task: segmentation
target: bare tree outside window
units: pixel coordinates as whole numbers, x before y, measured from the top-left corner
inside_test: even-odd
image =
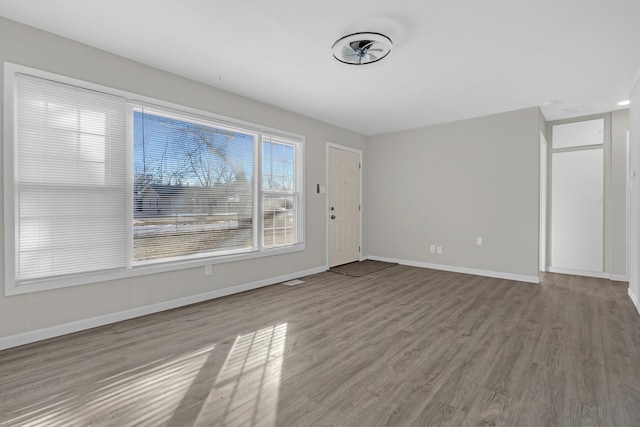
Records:
[[[138,261],[220,251],[249,249],[253,247],[253,157],[256,136],[208,126],[193,122],[140,111],[135,111],[134,119],[134,259]]]

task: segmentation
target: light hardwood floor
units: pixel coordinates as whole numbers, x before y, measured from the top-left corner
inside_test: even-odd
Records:
[[[541,285],[402,266],[397,266],[358,278],[326,272],[305,278],[306,284],[293,287],[277,285],[0,352],[0,426],[133,426],[144,425],[299,426],[460,425],[483,426],[640,426],[640,318],[626,294],[626,284],[572,276],[544,275]]]

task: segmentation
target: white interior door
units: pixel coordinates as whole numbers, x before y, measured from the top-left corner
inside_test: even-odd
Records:
[[[552,267],[587,272],[603,272],[603,149],[590,150],[558,153],[553,153],[552,177],[553,175],[552,204]]]
[[[329,266],[332,267],[360,260],[360,157],[359,153],[329,147],[329,154]]]
[[[551,169],[551,271],[596,276],[604,271],[604,125],[602,119],[593,120],[557,125],[553,127]]]

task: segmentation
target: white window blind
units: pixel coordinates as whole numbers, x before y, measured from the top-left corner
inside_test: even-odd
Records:
[[[193,117],[182,113],[138,107],[134,112],[134,207],[133,259],[137,262],[249,251],[256,248],[254,212],[254,183],[255,169],[254,154],[256,150],[257,134],[203,118]]]
[[[126,245],[128,230],[126,170],[127,159],[126,136],[126,101],[118,97],[23,74],[16,74],[15,83],[16,98],[14,151],[15,201],[15,277],[17,284],[38,279],[123,268],[128,266]]]

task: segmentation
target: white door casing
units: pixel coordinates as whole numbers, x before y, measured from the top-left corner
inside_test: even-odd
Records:
[[[550,220],[550,265],[548,271],[558,273],[573,274],[596,277],[609,277],[605,271],[604,230],[605,219],[604,215],[605,179],[608,139],[608,123],[605,117],[555,124],[551,125],[551,142],[550,171],[551,175]]]
[[[329,231],[328,252],[329,267],[340,265],[360,260],[360,236],[361,228],[360,224],[361,218],[360,194],[361,156],[359,152],[337,148],[329,145],[328,152],[328,175],[329,179],[328,198]]]
[[[539,238],[539,271],[545,272],[547,267],[547,186],[547,179],[548,173],[547,169],[548,163],[548,144],[546,138],[541,131],[540,136],[540,189]]]

